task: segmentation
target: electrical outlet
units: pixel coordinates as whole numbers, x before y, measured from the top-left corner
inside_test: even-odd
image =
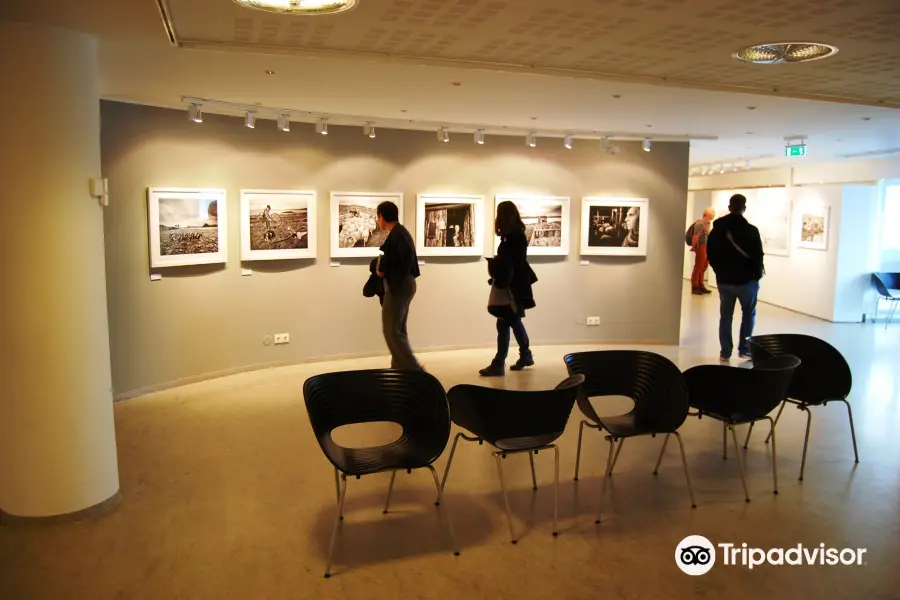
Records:
[[[599,326],[601,322],[600,317],[587,317],[587,326]]]
[[[282,345],[290,343],[290,333],[282,333],[280,334],[274,334],[274,345]]]

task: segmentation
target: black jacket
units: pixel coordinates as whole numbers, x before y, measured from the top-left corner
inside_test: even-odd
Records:
[[[709,262],[715,272],[718,284],[741,285],[760,280],[764,273],[764,256],[759,230],[749,223],[741,213],[731,213],[715,221],[707,242],[707,253]]]
[[[363,293],[364,297],[373,297],[378,296],[380,302],[383,306],[384,290],[384,286],[382,278],[377,275],[376,267],[377,267],[378,258],[376,256],[370,263],[370,275],[363,289]]]
[[[390,286],[395,287],[408,276],[416,278],[420,276],[417,255],[412,237],[407,229],[402,225],[398,223],[392,229],[380,249],[383,253],[381,260],[381,271]]]
[[[533,294],[532,285],[539,281],[527,261],[527,251],[528,243],[524,233],[520,232],[503,237],[497,251],[497,255],[492,259],[488,259],[488,267],[491,278],[489,282],[501,288],[509,289],[515,302],[518,317],[523,317],[526,309],[534,308],[536,305]]]

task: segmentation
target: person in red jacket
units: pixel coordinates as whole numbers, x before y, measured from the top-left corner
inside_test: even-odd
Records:
[[[706,271],[709,265],[707,254],[707,242],[711,223],[715,217],[715,210],[712,208],[706,208],[701,219],[697,220],[692,226],[692,236],[691,251],[695,253],[695,261],[691,279],[692,289],[692,293],[695,295],[712,294],[711,290],[707,289],[704,283],[704,279]]]

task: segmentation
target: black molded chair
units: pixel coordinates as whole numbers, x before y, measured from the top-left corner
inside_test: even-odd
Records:
[[[443,387],[435,377],[425,372],[381,369],[330,373],[311,377],[304,383],[303,393],[311,425],[322,451],[335,468],[338,507],[331,540],[325,577],[329,577],[339,524],[342,519],[348,476],[360,476],[391,471],[391,480],[384,512],[388,512],[396,471],[425,468],[431,471],[437,491],[437,506],[443,505],[442,491],[432,463],[441,455],[449,440],[450,422],[447,398]],[[333,431],[342,425],[392,421],[402,427],[402,435],[394,442],[376,447],[346,448],[339,445],[332,438]],[[449,523],[441,508],[441,520],[456,555],[459,554]]]
[[[898,303],[900,303],[900,273],[890,273],[881,272],[877,273],[873,273],[873,282],[876,288],[878,295],[875,314],[876,318],[882,300],[889,302],[889,310],[888,317],[885,324],[885,329],[891,322],[893,317]]]
[[[852,375],[849,365],[841,353],[830,344],[818,338],[801,334],[776,334],[750,337],[749,341],[753,362],[784,354],[796,356],[801,360],[801,364],[796,371],[775,419],[776,427],[786,403],[794,404],[798,409],[807,412],[807,423],[799,479],[803,481],[811,426],[811,406],[824,406],[833,401],[844,403],[847,408],[855,458],[855,463],[859,462],[857,445],[851,407],[847,399],[852,387]],[[746,437],[749,442],[751,430]]]
[[[752,369],[719,365],[705,365],[691,368],[683,374],[689,389],[691,406],[699,412],[695,415],[701,418],[706,415],[723,423],[723,458],[727,458],[727,445],[726,434],[730,429],[738,461],[746,501],[751,502],[746,480],[745,469],[738,445],[735,426],[765,420],[769,420],[772,437],[772,466],[774,493],[778,494],[776,451],[774,432],[775,422],[768,415],[781,402],[795,372],[801,361],[795,356],[783,355],[754,362]]]
[[[611,475],[626,438],[649,435],[654,437],[658,434],[674,434],[678,440],[692,507],[696,507],[682,439],[677,431],[687,417],[689,408],[687,389],[681,371],[669,359],[657,354],[643,351],[618,350],[585,352],[566,355],[565,360],[569,374],[583,374],[586,379],[580,390],[577,402],[581,411],[587,419],[580,422],[575,474],[577,482],[580,462],[582,436],[584,427],[608,431],[606,439],[610,444],[606,470],[601,489],[601,495],[596,522],[599,524],[607,478]],[[589,398],[597,396],[626,396],[634,401],[634,408],[628,414],[613,416],[598,416]],[[613,448],[618,440],[618,447],[613,458]],[[659,462],[653,475],[658,473]]]
[[[459,433],[455,436],[441,485],[445,487],[457,444],[460,439],[473,442],[486,442],[498,450],[494,453],[507,515],[512,543],[517,544],[506,488],[503,477],[502,462],[509,454],[527,453],[530,459],[533,487],[537,491],[537,486],[533,455],[537,454],[540,450],[553,449],[555,458],[553,536],[557,535],[558,504],[559,498],[559,452],[555,442],[564,431],[576,399],[577,391],[584,378],[576,375],[566,379],[553,390],[543,391],[518,391],[490,388],[472,385],[457,385],[448,392],[451,419],[456,424],[474,434],[474,437]]]

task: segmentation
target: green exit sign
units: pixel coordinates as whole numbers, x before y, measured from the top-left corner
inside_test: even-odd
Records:
[[[793,157],[796,156],[806,156],[806,145],[797,145],[795,146],[789,146],[785,147],[785,156]]]

